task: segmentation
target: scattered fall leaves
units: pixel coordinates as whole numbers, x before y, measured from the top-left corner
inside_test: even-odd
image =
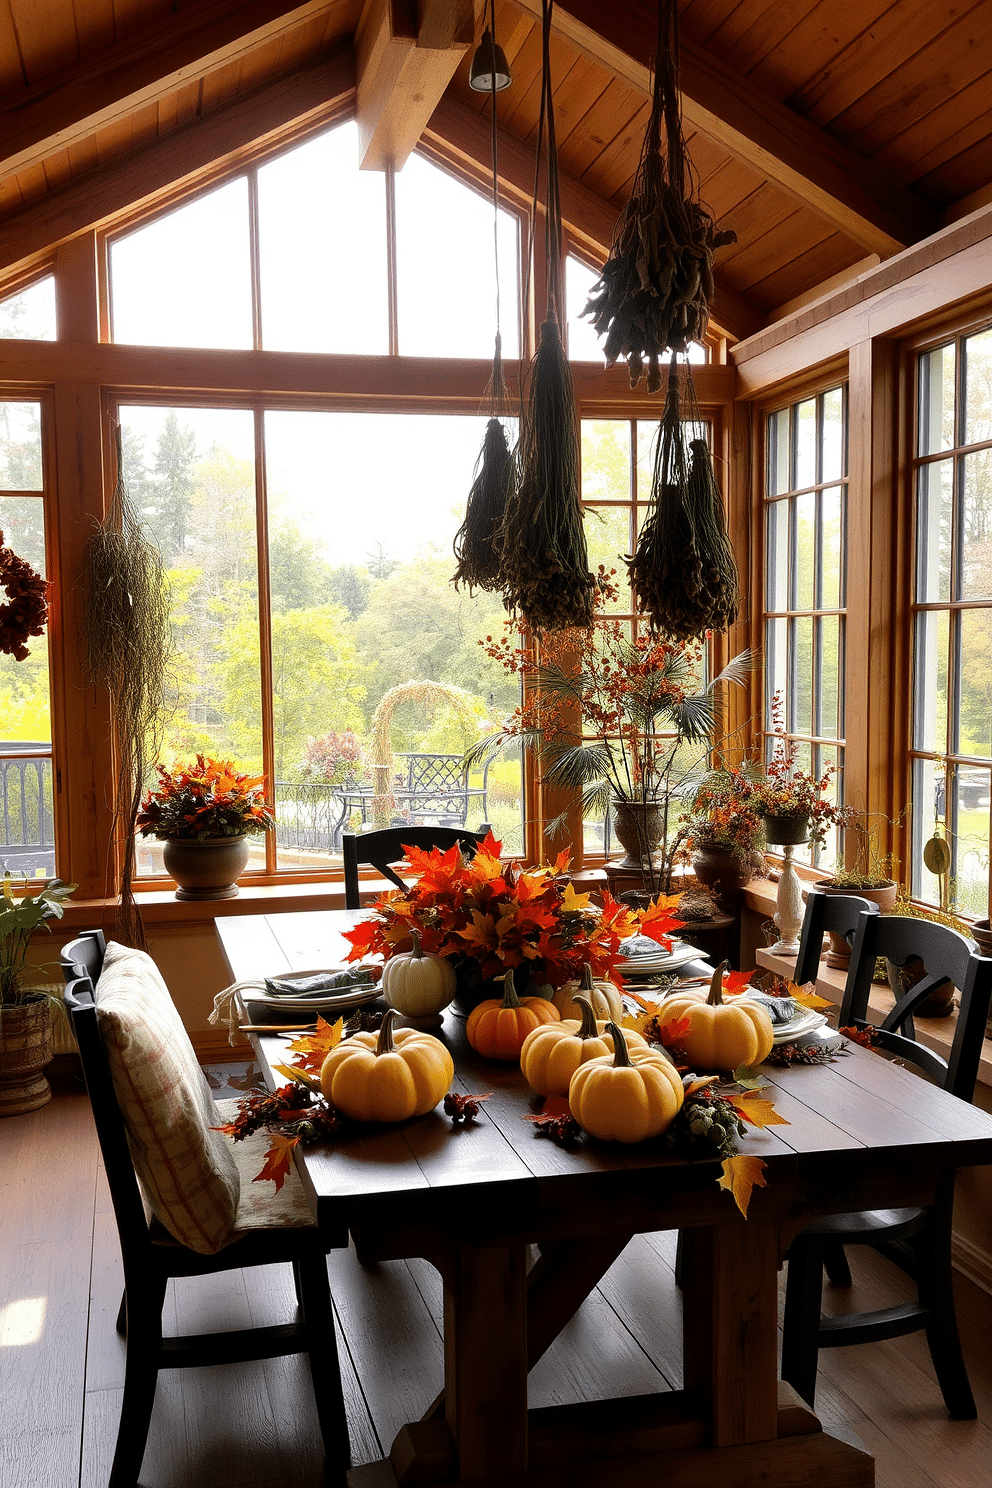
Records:
[[[736,1155],[722,1161],[722,1175],[717,1181],[718,1187],[731,1193],[742,1215],[746,1218],[753,1188],[767,1186],[763,1175],[766,1165],[760,1158],[747,1155]]]

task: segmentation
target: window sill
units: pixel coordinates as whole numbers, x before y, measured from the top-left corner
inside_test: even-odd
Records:
[[[345,908],[345,895],[343,882],[331,883],[313,883],[241,885],[237,897],[221,900],[177,900],[174,890],[165,888],[138,892],[134,897],[144,925],[204,922],[227,916]],[[97,925],[112,926],[117,910],[117,898],[73,899],[66,906],[63,919],[51,926],[76,931]],[[361,882],[362,903],[369,903],[380,894],[394,886],[383,879],[370,878]]]

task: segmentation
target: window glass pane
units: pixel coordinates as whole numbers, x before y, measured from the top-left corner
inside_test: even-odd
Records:
[[[637,438],[636,453],[637,461],[636,496],[639,503],[649,502],[651,492],[655,451],[655,444],[660,428],[660,423],[639,419],[636,426]]]
[[[796,457],[797,462],[795,488],[802,489],[813,485],[817,481],[816,460],[817,447],[816,432],[816,400],[812,399],[796,405],[797,446]]]
[[[992,756],[992,609],[962,610],[958,616],[959,635],[960,695],[957,753]]]
[[[793,503],[793,516],[796,526],[795,537],[796,589],[794,607],[798,609],[810,609],[814,607],[814,593],[815,516],[816,500],[814,492],[795,499]]]
[[[949,616],[946,611],[919,612],[916,621],[914,680],[914,747],[922,750],[943,751],[948,747],[947,729],[948,705],[947,683],[948,675]]]
[[[921,467],[918,474],[917,521],[917,600],[921,602],[947,601],[950,597],[951,544],[953,500],[953,462],[946,460]]]
[[[919,367],[919,415],[918,448],[921,455],[932,454],[954,446],[954,429],[955,346],[950,344],[921,356]]]
[[[843,525],[843,493],[840,487],[821,492],[821,524],[820,593],[819,608],[841,608],[845,602],[842,587]]]
[[[40,404],[36,402],[17,402],[0,400],[0,490],[19,491],[40,491],[43,487]]]
[[[590,319],[582,315],[592,289],[598,278],[598,274],[572,255],[567,255],[565,279],[567,324],[567,351],[570,361],[588,361],[603,364],[604,358],[600,337],[594,329]]]
[[[632,608],[626,584],[626,567],[623,559],[632,552],[630,529],[630,508],[593,506],[585,509],[585,527],[590,569],[594,574],[600,564],[608,571],[615,570],[621,593],[620,609],[625,612]]]
[[[992,440],[992,328],[965,340],[965,444],[976,443]],[[986,478],[985,485],[987,491],[990,483]],[[985,459],[992,458],[987,451]]]
[[[836,479],[845,473],[844,450],[844,407],[843,389],[837,388],[824,394],[821,400],[823,420],[822,439],[822,469],[820,479],[824,482]]]
[[[598,420],[584,419],[581,425],[582,499],[586,501],[617,500],[628,501],[630,497],[631,460],[630,455],[630,423],[626,420],[608,419]]]
[[[452,545],[485,429],[485,417],[270,411],[265,416],[272,605],[279,864],[321,867],[337,856],[342,828],[411,822],[477,825],[488,817],[509,854],[524,849],[519,756],[506,755],[462,784],[460,759],[468,745],[497,728],[519,703],[518,685],[485,654],[478,641],[501,634],[504,617],[499,596],[456,591],[451,584]],[[312,786],[318,786],[325,813],[310,836]]]
[[[820,684],[820,718],[815,732],[823,737],[836,738],[841,735],[841,699],[842,665],[840,620],[836,617],[822,617],[816,622],[819,628]]]
[[[385,174],[358,170],[357,125],[348,122],[259,168],[258,176],[262,343],[266,349],[345,354],[351,353],[386,354],[389,348],[385,189]]]
[[[789,570],[789,500],[768,502],[767,516],[766,583],[767,590],[766,605],[768,610],[784,610],[788,608]]]
[[[55,340],[57,336],[56,323],[55,286],[54,276],[48,276],[16,294],[0,300],[0,339],[31,340]]]
[[[148,536],[159,545],[171,589],[171,609],[176,651],[172,674],[174,708],[160,753],[164,763],[188,762],[198,752],[233,761],[251,774],[262,771],[262,730],[253,417],[241,409],[121,407],[125,477]],[[161,841],[138,837],[138,870],[145,874],[161,874]],[[264,836],[250,837],[250,870],[264,867]]]
[[[808,734],[812,732],[813,638],[813,618],[806,617],[793,620],[793,639],[794,651],[792,675],[793,704],[791,721],[788,726],[791,732]]]
[[[954,772],[954,817],[951,846],[952,852],[951,878],[953,886],[955,908],[967,914],[983,918],[988,914],[989,892],[989,864],[990,776],[988,769],[958,764]]]
[[[788,679],[789,658],[788,653],[788,629],[789,623],[786,619],[766,620],[765,633],[766,710],[765,729],[772,729],[771,704],[772,697],[777,694],[785,695]]]
[[[962,526],[961,536],[960,593],[962,598],[992,598],[992,449],[969,454],[963,458],[963,500],[961,504]]]
[[[831,747],[820,747],[815,751],[817,779],[823,777],[829,767],[831,771],[828,783],[823,792],[823,798],[835,805],[843,804],[843,750]],[[832,870],[843,862],[843,833],[841,828],[833,826],[828,831],[822,848],[817,847],[811,854],[805,849],[806,858],[817,866]]]
[[[240,178],[113,242],[110,249],[113,340],[127,344],[245,349],[253,346],[247,180]]]
[[[789,439],[790,419],[790,409],[785,409],[770,415],[768,422],[768,495],[783,494],[792,488],[790,473],[790,443]]]
[[[408,355],[492,358],[496,326],[496,287],[493,239],[493,209],[490,201],[421,157],[413,154],[395,180],[396,204],[398,328],[400,353]],[[519,353],[517,322],[518,288],[518,229],[516,216],[501,209],[498,214],[498,238],[503,356],[515,359]]]
[[[938,825],[944,827],[946,823],[945,799],[946,795],[943,765],[938,761],[918,759],[913,762],[912,804],[912,894],[930,903],[940,903],[940,885],[938,879],[926,867],[923,861],[923,847]]]

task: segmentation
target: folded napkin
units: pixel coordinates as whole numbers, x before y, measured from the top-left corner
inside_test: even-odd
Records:
[[[641,957],[651,957],[656,958],[666,955],[664,948],[659,942],[645,935],[636,934],[620,942],[620,951],[624,958],[629,960]]]
[[[324,996],[331,993],[343,993],[351,989],[366,991],[374,985],[371,971],[367,968],[353,968],[335,972],[320,973],[291,980],[266,978],[264,983],[266,992],[273,997],[291,997],[295,999]]]
[[[756,1003],[763,1007],[768,1014],[774,1026],[781,1026],[791,1023],[803,1009],[790,997],[772,997],[753,990],[746,993],[748,1002]]]

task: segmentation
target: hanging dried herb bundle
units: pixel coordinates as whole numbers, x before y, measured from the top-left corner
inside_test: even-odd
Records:
[[[647,391],[660,391],[663,377],[660,361],[667,351],[685,352],[691,343],[703,341],[714,291],[713,250],[737,240],[733,231],[716,231],[712,217],[700,203],[682,132],[678,87],[679,59],[677,0],[659,0],[658,38],[651,113],[632,194],[619,221],[608,260],[583,312],[600,335],[605,335],[604,353],[609,367],[620,357],[627,361],[632,386],[637,386],[647,361]]]
[[[538,176],[544,142],[546,138],[546,179],[545,250],[548,290],[547,313],[530,373],[526,407],[521,410],[518,488],[507,504],[502,536],[504,605],[518,613],[535,633],[592,625],[594,578],[590,572],[580,499],[578,427],[570,369],[562,346],[556,307],[561,304],[562,232],[557,156],[550,68],[550,41],[553,0],[543,0],[542,88],[537,151]],[[537,220],[538,185],[535,181],[532,223]]]
[[[467,500],[465,518],[454,540],[454,550],[458,563],[453,579],[455,586],[464,583],[472,588],[496,592],[503,587],[500,536],[506,508],[515,486],[516,465],[498,412],[506,406],[507,394],[503,378],[499,336],[498,332],[490,394],[490,414],[473,484]]]
[[[158,551],[144,537],[124,479],[121,429],[116,432],[117,477],[113,497],[104,519],[88,540],[84,554],[85,630],[88,669],[93,683],[106,689],[111,700],[115,759],[113,789],[113,838],[122,842],[120,902],[115,929],[118,939],[129,945],[143,946],[144,938],[132,891],[135,824],[147,767],[157,754],[161,735],[163,697],[171,646],[170,610],[167,584]]]
[[[687,363],[683,391],[673,353],[664,408],[655,447],[650,514],[643,525],[636,552],[627,564],[639,611],[649,616],[652,629],[671,639],[682,642],[702,637],[709,630],[725,630],[736,620],[739,602],[738,570],[727,532],[722,499],[715,478],[706,441],[700,437],[687,440],[686,430],[699,422]]]

